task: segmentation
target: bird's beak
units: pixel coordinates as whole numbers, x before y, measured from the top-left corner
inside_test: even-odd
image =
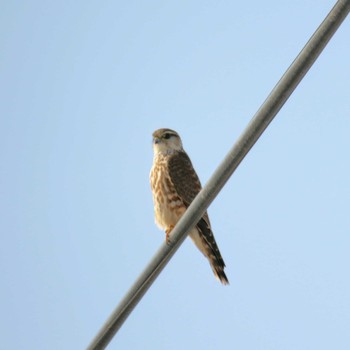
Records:
[[[160,143],[161,140],[158,138],[154,138],[153,140],[154,144],[156,144]]]

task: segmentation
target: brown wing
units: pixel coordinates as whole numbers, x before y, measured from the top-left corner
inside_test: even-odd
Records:
[[[170,158],[168,164],[168,169],[170,177],[174,185],[177,192],[187,208],[201,190],[201,184],[199,179],[196,173],[188,156],[185,152],[175,152]]]
[[[171,180],[173,182],[176,191],[183,201],[187,208],[189,206],[201,189],[201,183],[196,173],[188,156],[185,152],[175,152],[170,158],[168,164],[168,169]],[[214,272],[218,279],[224,284],[229,284],[228,280],[224,272],[225,265],[211,229],[209,218],[207,213],[205,213],[196,226],[200,234],[201,243],[198,247],[208,258]]]
[[[173,182],[176,191],[183,201],[186,207],[188,207],[200,191],[202,187],[200,181],[186,152],[182,151],[173,154],[170,158],[168,162],[168,169],[171,180]],[[207,213],[205,213],[201,220],[203,219],[210,230],[210,223],[209,218]]]

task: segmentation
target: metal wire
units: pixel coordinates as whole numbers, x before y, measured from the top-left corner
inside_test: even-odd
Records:
[[[164,243],[118,305],[89,346],[87,350],[104,350],[123,323],[174,254],[186,237],[190,230],[198,221],[232,174],[295,89],[317,58],[350,11],[350,0],[339,0],[313,35],[269,95],[232,148],[212,176],[206,185],[197,196],[173,230],[170,245]]]

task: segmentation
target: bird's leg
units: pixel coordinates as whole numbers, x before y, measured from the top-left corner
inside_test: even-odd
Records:
[[[170,234],[174,227],[174,225],[170,225],[166,230],[165,232],[166,234],[166,242],[169,246],[170,242]]]

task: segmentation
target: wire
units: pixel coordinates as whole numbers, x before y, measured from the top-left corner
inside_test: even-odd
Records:
[[[116,333],[168,262],[185,239],[190,229],[194,227],[240,163],[267,127],[284,104],[320,54],[350,11],[350,0],[339,0],[290,66],[257,112],[232,148],[204,187],[186,211],[172,231],[171,241],[169,245],[164,243],[126,294],[89,346],[87,350],[98,350],[105,349]]]

